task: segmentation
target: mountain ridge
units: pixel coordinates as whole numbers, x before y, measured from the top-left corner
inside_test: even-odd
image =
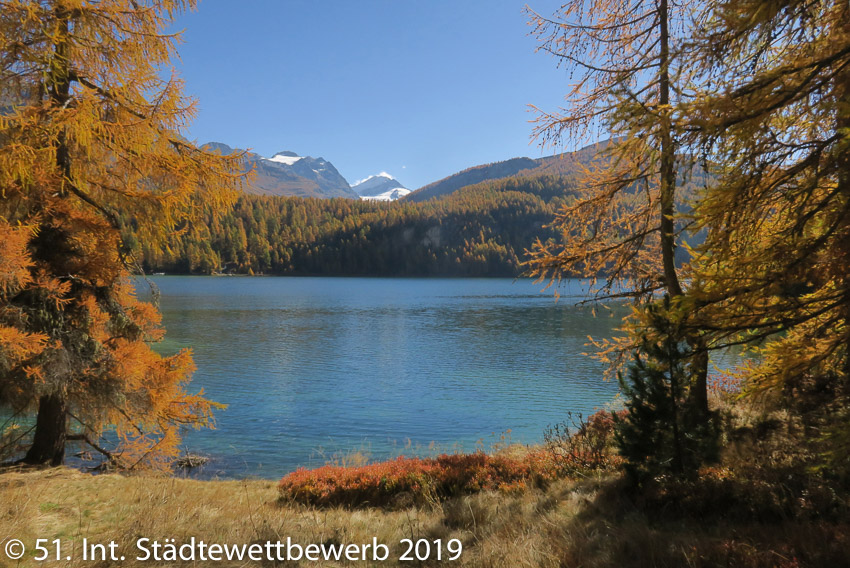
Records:
[[[518,176],[525,177],[543,174],[577,176],[611,141],[607,140],[585,146],[578,150],[538,158],[516,157],[494,163],[475,165],[411,191],[388,173],[383,171],[350,184],[330,162],[321,157],[302,156],[290,150],[281,151],[268,158],[251,152],[245,152],[245,171],[253,170],[255,174],[247,183],[244,191],[248,194],[302,197],[315,197],[327,199],[339,197],[358,200],[393,201],[400,199],[410,202],[421,202],[451,194],[463,188],[484,182],[498,180]],[[225,144],[211,141],[202,147],[223,153],[238,151]]]
[[[488,181],[498,180],[516,176],[528,177],[542,174],[563,175],[577,175],[583,167],[589,164],[597,154],[609,144],[610,139],[585,146],[577,150],[534,159],[526,157],[518,157],[492,163],[473,166],[426,185],[412,192],[404,198],[406,201],[419,202],[447,195],[465,187]]]
[[[254,175],[248,179],[244,189],[245,193],[259,195],[330,198],[339,197],[359,199],[358,194],[352,190],[348,182],[330,162],[321,157],[300,156],[296,153],[288,150],[279,152],[269,159],[252,152],[245,151],[244,156],[245,167],[243,171],[254,170]],[[203,149],[225,153],[240,151],[220,142],[210,142],[203,145]]]

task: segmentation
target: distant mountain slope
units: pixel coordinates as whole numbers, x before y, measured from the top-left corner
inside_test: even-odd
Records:
[[[276,154],[269,159],[250,152],[245,155],[246,171],[254,168],[255,174],[244,189],[246,193],[261,195],[312,197],[327,198],[342,197],[359,200],[358,194],[353,191],[347,181],[341,176],[332,163],[321,158],[303,157],[293,152],[285,151]],[[228,153],[235,151],[225,144],[212,142],[205,145],[206,149]]]
[[[607,148],[611,141],[608,140],[592,144],[572,152],[567,152],[537,159],[538,166],[529,174],[577,175],[582,173],[583,168],[589,166],[600,153]]]
[[[532,159],[523,157],[524,158],[515,158],[500,162],[472,167],[427,185],[413,192],[404,199],[409,201],[418,202],[449,194],[463,187],[488,180],[499,179],[514,175],[522,171],[538,167],[537,161]]]
[[[380,173],[366,178],[354,184],[352,188],[363,200],[390,201],[394,201],[412,192],[402,185],[399,181],[395,179],[389,174],[385,172]]]
[[[589,145],[577,151],[558,154],[538,159],[533,159],[526,157],[515,158],[500,162],[476,166],[467,169],[427,185],[413,192],[405,198],[407,201],[418,202],[450,194],[464,187],[486,181],[502,179],[517,176],[527,177],[542,175],[562,175],[575,176],[581,173],[583,165],[589,164],[596,155],[609,144],[609,140]]]

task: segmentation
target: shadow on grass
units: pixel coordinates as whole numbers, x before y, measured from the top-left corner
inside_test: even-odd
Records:
[[[564,527],[559,562],[561,566],[678,567],[793,567],[850,566],[850,525],[846,510],[833,495],[813,495],[810,488],[799,491],[790,486],[704,476],[696,480],[685,481],[665,479],[639,489],[631,488],[622,477],[601,482],[592,499],[586,499],[575,515]]]

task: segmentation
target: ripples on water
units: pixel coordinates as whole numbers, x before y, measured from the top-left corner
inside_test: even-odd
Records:
[[[609,337],[623,315],[620,310],[594,317],[589,308],[572,305],[581,292],[576,281],[561,291],[560,301],[529,280],[185,277],[170,276],[153,278],[162,291],[161,306],[168,335],[160,350],[170,353],[181,347],[193,347],[197,368],[191,388],[203,388],[210,399],[230,405],[217,415],[216,431],[188,431],[184,439],[187,450],[212,456],[214,460],[199,475],[277,477],[302,465],[320,465],[328,454],[364,448],[376,459],[404,452],[404,445],[475,449],[478,439],[488,445],[509,428],[513,442],[539,443],[546,425],[563,420],[568,410],[587,413],[608,403],[617,393],[617,384],[602,381],[602,366],[585,356],[587,336]]]

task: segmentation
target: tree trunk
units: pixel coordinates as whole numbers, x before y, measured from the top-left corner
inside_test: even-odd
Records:
[[[693,380],[692,388],[690,395],[692,406],[698,414],[698,422],[703,424],[707,421],[709,416],[708,397],[708,389],[707,382],[709,358],[708,351],[702,337],[697,336],[690,341],[690,346],[694,353],[692,357],[691,368]]]
[[[665,285],[668,295],[672,298],[683,294],[675,264],[676,241],[674,217],[675,212],[676,168],[676,149],[672,134],[673,128],[670,109],[669,48],[669,13],[667,0],[661,0],[658,7],[660,28],[659,49],[659,114],[661,118],[660,133],[660,221],[662,262]],[[707,420],[709,415],[707,389],[708,355],[704,341],[698,335],[688,338],[688,342],[694,353],[691,364],[692,378],[689,394],[692,407],[699,415],[699,423]]]
[[[35,433],[33,442],[22,462],[27,464],[59,466],[63,463],[67,433],[67,405],[64,395],[58,394],[45,395],[40,398]]]
[[[675,146],[672,134],[672,124],[669,105],[670,82],[669,77],[669,52],[668,7],[667,0],[661,0],[659,7],[660,33],[659,76],[659,114],[661,118],[660,135],[660,208],[661,248],[664,278],[667,291],[671,297],[680,296],[682,292],[675,266],[675,231],[674,222],[675,206],[674,201],[676,181],[675,164]]]
[[[684,472],[684,467],[683,448],[679,424],[679,414],[678,410],[680,397],[679,392],[679,377],[676,371],[677,368],[676,357],[672,347],[668,347],[667,358],[667,362],[670,378],[670,389],[672,417],[673,440],[674,450],[672,468],[674,472],[680,474]],[[672,344],[672,338],[667,340]]]
[[[844,202],[844,217],[841,227],[838,232],[839,238],[839,244],[834,256],[841,261],[835,264],[843,267],[843,272],[835,275],[837,280],[843,288],[844,296],[843,314],[845,334],[843,339],[845,352],[844,356],[843,377],[845,388],[850,391],[850,276],[847,268],[850,264],[850,220],[847,213],[847,208],[850,204],[850,153],[845,147],[838,160],[838,188]],[[836,122],[836,132],[844,132],[845,141],[850,131],[850,71],[845,67],[835,78],[836,99],[838,100]],[[845,34],[850,34],[850,6],[846,0],[838,0],[836,4],[838,15],[836,22],[840,22],[841,32]]]
[[[67,434],[67,400],[61,392],[40,396],[33,442],[22,462],[28,464],[57,466],[63,464]],[[55,108],[61,108],[67,104],[70,94],[70,78],[68,54],[69,14],[63,6],[59,5],[54,8],[54,14],[59,23],[59,28],[50,67],[50,73],[47,79],[48,92],[51,104]],[[61,131],[56,146],[56,165],[63,177],[61,185],[56,189],[59,195],[68,195],[64,184],[71,176],[70,155],[65,132]],[[44,252],[54,250],[55,242],[52,247],[42,246],[35,256],[42,256],[46,259],[51,257]],[[51,265],[54,273],[61,272]]]

